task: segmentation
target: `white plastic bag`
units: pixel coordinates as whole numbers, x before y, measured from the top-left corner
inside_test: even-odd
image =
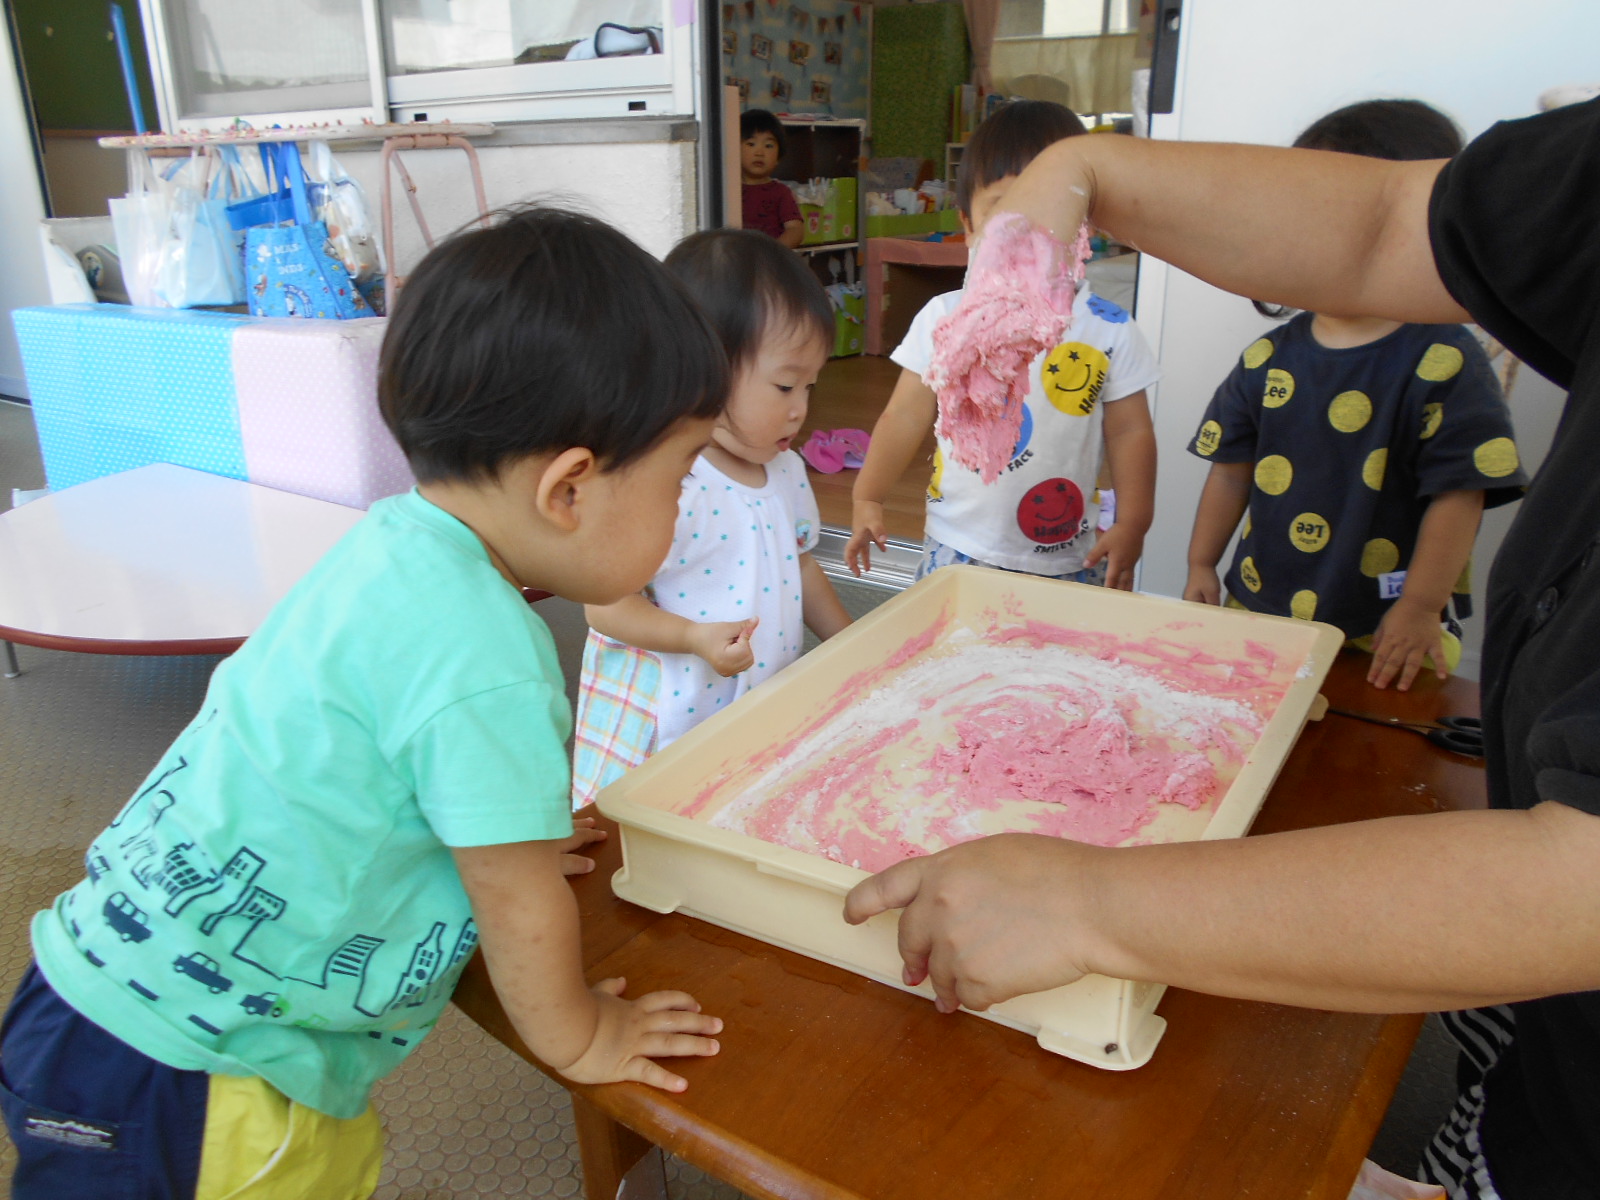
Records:
[[[326,141],[310,142],[313,175],[317,181],[311,188],[312,217],[327,225],[329,242],[344,264],[349,275],[363,290],[383,276],[385,268],[381,248],[370,222],[364,194],[360,186],[336,161]]]
[[[163,242],[169,221],[170,198],[155,176],[145,149],[127,151],[128,193],[123,197],[110,199],[108,203],[125,284],[132,304],[147,307],[163,307],[157,296],[157,279]]]
[[[214,156],[193,155],[166,173],[165,178],[170,185],[167,228],[159,249],[154,290],[157,303],[167,307],[230,306],[245,302],[242,254],[227,220],[228,173]]]

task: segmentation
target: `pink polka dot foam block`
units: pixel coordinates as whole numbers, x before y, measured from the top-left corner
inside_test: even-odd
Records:
[[[265,319],[242,326],[233,338],[232,353],[239,421],[248,479],[255,483],[363,509],[377,499],[409,489],[415,482],[400,450],[379,416],[376,397],[377,364],[386,322],[381,318],[348,320]]]

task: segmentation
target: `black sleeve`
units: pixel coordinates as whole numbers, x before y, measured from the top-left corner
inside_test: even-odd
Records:
[[[1534,773],[1539,799],[1559,802],[1594,815],[1600,815],[1600,675],[1592,675],[1550,707],[1533,727],[1528,737],[1527,754]]]
[[[1511,419],[1492,368],[1475,338],[1463,327],[1439,327],[1441,340],[1429,348],[1417,374],[1427,369],[1430,361],[1449,363],[1451,355],[1459,355],[1460,368],[1428,390],[1414,464],[1419,496],[1430,497],[1453,490],[1482,490],[1488,509],[1519,499],[1529,483],[1514,440]]]
[[[1428,206],[1430,237],[1437,268],[1444,286],[1478,323],[1524,361],[1563,388],[1569,387],[1574,367],[1600,307],[1600,103],[1599,99],[1526,119],[1499,123],[1479,137],[1441,171]]]
[[[1256,457],[1257,429],[1257,406],[1264,373],[1258,369],[1248,369],[1242,359],[1218,388],[1203,415],[1202,422],[1188,447],[1190,452],[1209,461],[1223,463],[1254,462]]]

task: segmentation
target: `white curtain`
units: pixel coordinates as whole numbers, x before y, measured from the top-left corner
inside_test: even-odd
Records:
[[[1009,38],[995,41],[989,65],[997,91],[1034,98],[1062,100],[1079,113],[1131,112],[1131,81],[1136,34],[1095,37],[1059,38]],[[1068,99],[1063,99],[1057,89],[1064,83]]]

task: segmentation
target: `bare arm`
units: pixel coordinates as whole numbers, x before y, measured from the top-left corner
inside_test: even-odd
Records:
[[[1482,489],[1443,492],[1433,497],[1423,518],[1400,598],[1388,609],[1374,637],[1373,662],[1366,679],[1381,689],[1397,678],[1397,690],[1407,690],[1422,667],[1424,655],[1432,654],[1436,676],[1443,680],[1450,673],[1444,661],[1440,615],[1449,601],[1455,583],[1470,558],[1485,504]]]
[[[873,430],[868,453],[853,488],[852,534],[845,552],[845,561],[855,575],[870,567],[870,545],[886,550],[886,532],[883,519],[883,503],[892,487],[910,466],[937,416],[937,397],[916,373],[903,369],[888,403]]]
[[[853,619],[844,607],[827,575],[810,552],[800,555],[802,582],[802,611],[805,624],[819,639],[827,640],[851,624]]]
[[[702,1015],[693,998],[682,992],[653,992],[631,1002],[620,998],[626,981],[615,979],[587,988],[582,970],[577,903],[562,874],[563,842],[543,841],[454,849],[453,854],[470,902],[495,991],[519,1036],[539,1059],[575,1082],[594,1083],[634,1080],[672,1091],[683,1091],[687,1083],[651,1060],[651,1056],[708,1056],[720,1049],[710,1035],[721,1032],[722,1021]]]
[[[1118,238],[1230,292],[1332,315],[1379,316],[1401,321],[1454,323],[1470,320],[1438,278],[1427,227],[1427,204],[1441,161],[1397,162],[1319,151],[1099,136],[1068,139],[1049,147],[1024,170],[1006,196],[1002,208],[1021,212],[1069,245],[1084,217]]]
[[[1146,393],[1142,390],[1105,405],[1103,428],[1106,457],[1117,499],[1114,524],[1099,536],[1084,562],[1091,567],[1104,558],[1107,562],[1107,587],[1132,590],[1134,570],[1141,555],[1144,538],[1153,520],[1156,478],[1157,446]]]
[[[1345,1011],[1415,1012],[1497,1003],[1600,986],[1600,818],[1548,802],[1530,811],[1482,811],[1389,818],[1237,840],[1106,849],[1035,835],[1006,835],[967,843],[928,857],[907,860],[860,884],[846,900],[847,921],[901,906],[900,945],[908,984],[930,977],[947,1012],[958,1002],[981,1009],[1011,996],[1068,983],[1088,972],[1171,984],[1214,994]]]
[[[802,244],[804,237],[804,225],[802,221],[796,220],[791,220],[784,223],[783,229],[778,239],[785,247],[796,248]]]
[[[1201,494],[1188,553],[1189,576],[1183,596],[1186,600],[1210,604],[1221,604],[1222,591],[1216,568],[1233,533],[1247,509],[1253,478],[1253,463],[1213,463]]]
[[[607,606],[585,606],[585,617],[592,628],[616,641],[650,651],[698,655],[723,676],[731,676],[749,668],[753,661],[749,645],[750,635],[756,627],[755,619],[738,622],[695,622],[659,608],[642,595],[634,594]]]

